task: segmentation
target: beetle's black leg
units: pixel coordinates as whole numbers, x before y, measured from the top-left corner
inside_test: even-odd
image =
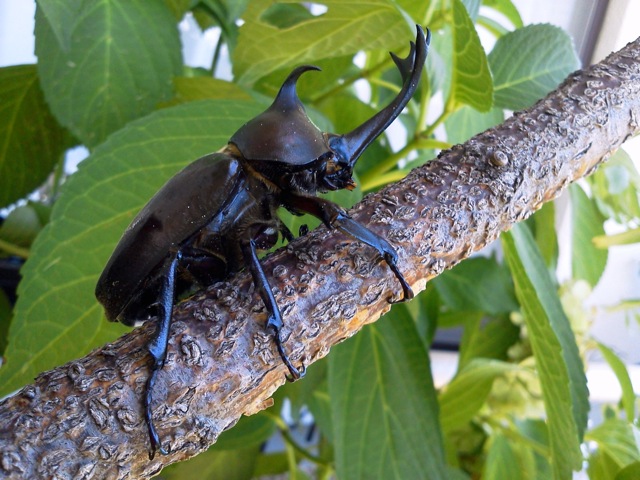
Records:
[[[165,456],[168,452],[163,447],[153,422],[151,406],[152,400],[152,393],[157,373],[164,365],[166,357],[175,291],[176,270],[182,254],[178,251],[167,259],[163,267],[164,273],[158,301],[159,315],[156,332],[148,344],[148,348],[153,360],[150,374],[147,380],[145,402],[145,416],[149,432],[151,447],[148,458],[153,459],[157,450]]]
[[[290,243],[295,238],[290,229],[282,222],[280,222],[279,228],[280,232],[285,240]]]
[[[404,277],[397,267],[397,254],[395,250],[385,239],[369,230],[342,212],[338,212],[331,223],[334,227],[375,248],[388,265],[398,280],[401,284],[403,292],[403,297],[402,301],[408,300],[414,297],[414,293]]]
[[[309,228],[307,224],[304,224],[299,227],[299,235],[300,237],[304,236],[309,232]]]
[[[290,194],[284,199],[288,204],[289,202],[297,208],[319,218],[330,228],[336,228],[375,248],[388,265],[402,286],[403,294],[403,299],[400,301],[408,300],[414,297],[414,293],[404,277],[397,267],[397,254],[394,248],[385,239],[371,231],[348,216],[344,210],[334,203],[322,198]]]
[[[283,326],[282,316],[276,302],[263,269],[258,259],[255,242],[251,239],[241,244],[243,254],[252,274],[253,280],[270,315],[267,323],[267,327],[271,327],[274,331],[275,335],[275,341],[278,352],[290,373],[291,377],[287,377],[287,380],[294,381],[305,375],[306,369],[304,365],[299,371],[291,362],[284,350],[281,338],[281,330]]]

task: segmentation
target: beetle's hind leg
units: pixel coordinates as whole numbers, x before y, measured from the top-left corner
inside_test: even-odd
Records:
[[[169,452],[163,447],[153,421],[151,406],[153,389],[158,371],[163,368],[166,357],[175,293],[175,286],[177,269],[182,254],[178,251],[169,256],[162,268],[161,275],[162,281],[157,304],[159,312],[156,332],[148,344],[148,349],[153,361],[147,382],[144,402],[145,416],[149,434],[151,446],[148,458],[153,459],[157,450],[165,456]]]
[[[266,326],[272,328],[274,332],[274,338],[278,353],[290,372],[290,376],[286,380],[294,381],[304,376],[306,372],[304,364],[301,369],[297,369],[292,363],[287,354],[285,353],[281,337],[281,332],[283,325],[282,317],[263,269],[258,259],[255,241],[251,239],[246,241],[242,242],[241,246],[245,261],[249,266],[254,282],[269,313],[269,318]]]

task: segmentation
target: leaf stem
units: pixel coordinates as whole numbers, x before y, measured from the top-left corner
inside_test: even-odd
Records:
[[[62,153],[59,160],[56,164],[53,174],[50,199],[50,204],[53,204],[57,196],[60,187],[65,177],[66,157],[65,153]]]
[[[593,237],[592,241],[595,246],[600,249],[606,249],[613,246],[631,244],[640,242],[640,227],[620,233],[609,235],[601,235]]]
[[[19,246],[7,241],[0,239],[0,250],[13,255],[26,259],[28,258],[30,253],[29,249]]]

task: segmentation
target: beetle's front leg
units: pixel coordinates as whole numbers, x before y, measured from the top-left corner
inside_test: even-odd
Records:
[[[182,254],[178,251],[168,257],[163,266],[164,273],[157,304],[160,311],[156,332],[147,346],[153,360],[150,374],[147,380],[144,407],[145,405],[145,417],[150,437],[151,447],[148,458],[153,459],[157,450],[165,456],[168,452],[163,447],[153,421],[151,408],[152,394],[157,372],[163,368],[166,357],[175,293],[175,284],[177,268]]]
[[[413,298],[414,294],[411,288],[397,266],[397,253],[391,244],[382,237],[376,234],[354,220],[339,206],[323,198],[289,194],[285,200],[299,209],[317,217],[330,228],[336,228],[376,249],[392,271],[400,283],[403,291],[403,301]]]
[[[245,261],[248,265],[252,275],[254,283],[269,313],[269,318],[266,326],[274,329],[276,347],[281,358],[289,370],[291,377],[287,377],[287,380],[294,381],[305,375],[306,369],[304,365],[299,371],[291,362],[284,350],[281,337],[281,330],[283,326],[282,316],[278,307],[263,269],[258,258],[256,246],[253,238],[245,241],[241,242],[241,248]]]

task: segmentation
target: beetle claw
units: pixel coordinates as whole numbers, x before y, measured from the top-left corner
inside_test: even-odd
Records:
[[[306,367],[303,363],[300,369],[296,368],[292,363],[285,351],[282,342],[280,335],[281,331],[279,327],[273,323],[270,324],[274,331],[274,338],[278,352],[282,360],[289,371],[290,375],[285,375],[288,382],[293,382],[305,376],[306,372]]]
[[[306,372],[306,367],[303,363],[301,366],[301,369],[299,370],[294,367],[290,364],[287,364],[287,368],[288,367],[291,374],[292,375],[285,375],[286,380],[289,382],[294,382],[299,379],[305,376]]]
[[[411,287],[406,280],[398,268],[396,262],[396,258],[386,255],[385,254],[384,258],[390,268],[400,283],[403,291],[403,297],[398,300],[394,300],[392,296],[387,300],[389,304],[401,303],[410,300],[414,297],[414,293]]]

